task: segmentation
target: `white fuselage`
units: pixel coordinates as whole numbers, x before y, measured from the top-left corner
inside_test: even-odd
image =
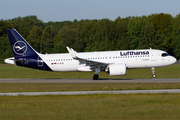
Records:
[[[176,60],[173,56],[167,55],[163,56],[162,54],[167,54],[167,53],[161,50],[151,49],[145,49],[141,50],[134,50],[114,51],[94,52],[84,52],[75,54],[78,56],[78,57],[86,60],[98,62],[107,64],[122,63],[126,65],[126,68],[130,69],[135,68],[143,68],[160,67],[170,65],[175,63],[177,61]],[[94,69],[90,69],[90,67],[86,63],[73,59],[71,55],[69,53],[66,53],[62,54],[39,54],[39,55],[42,59],[52,70],[53,71],[65,72],[66,71],[94,71]],[[107,66],[105,65],[103,65],[99,68],[104,71]]]

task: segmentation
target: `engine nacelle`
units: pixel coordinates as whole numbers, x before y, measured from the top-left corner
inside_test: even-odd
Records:
[[[125,75],[126,73],[126,64],[120,63],[119,64],[115,64],[109,65],[109,75],[112,76],[121,75]]]

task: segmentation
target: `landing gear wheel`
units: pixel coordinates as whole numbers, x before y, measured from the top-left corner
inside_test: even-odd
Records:
[[[98,74],[94,74],[93,79],[96,80],[100,77],[99,76]]]
[[[155,68],[153,66],[151,69],[153,74],[152,77],[155,78],[156,76],[155,72]]]

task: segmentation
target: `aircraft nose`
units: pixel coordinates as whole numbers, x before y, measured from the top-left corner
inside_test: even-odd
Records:
[[[173,56],[170,60],[170,61],[172,64],[176,63],[177,59],[174,57]]]
[[[174,57],[174,63],[178,62],[177,61],[176,57],[175,59]]]

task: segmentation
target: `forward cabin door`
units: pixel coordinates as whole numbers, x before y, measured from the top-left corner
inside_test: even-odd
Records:
[[[156,61],[157,60],[156,56],[156,52],[155,51],[151,51],[151,61]]]

